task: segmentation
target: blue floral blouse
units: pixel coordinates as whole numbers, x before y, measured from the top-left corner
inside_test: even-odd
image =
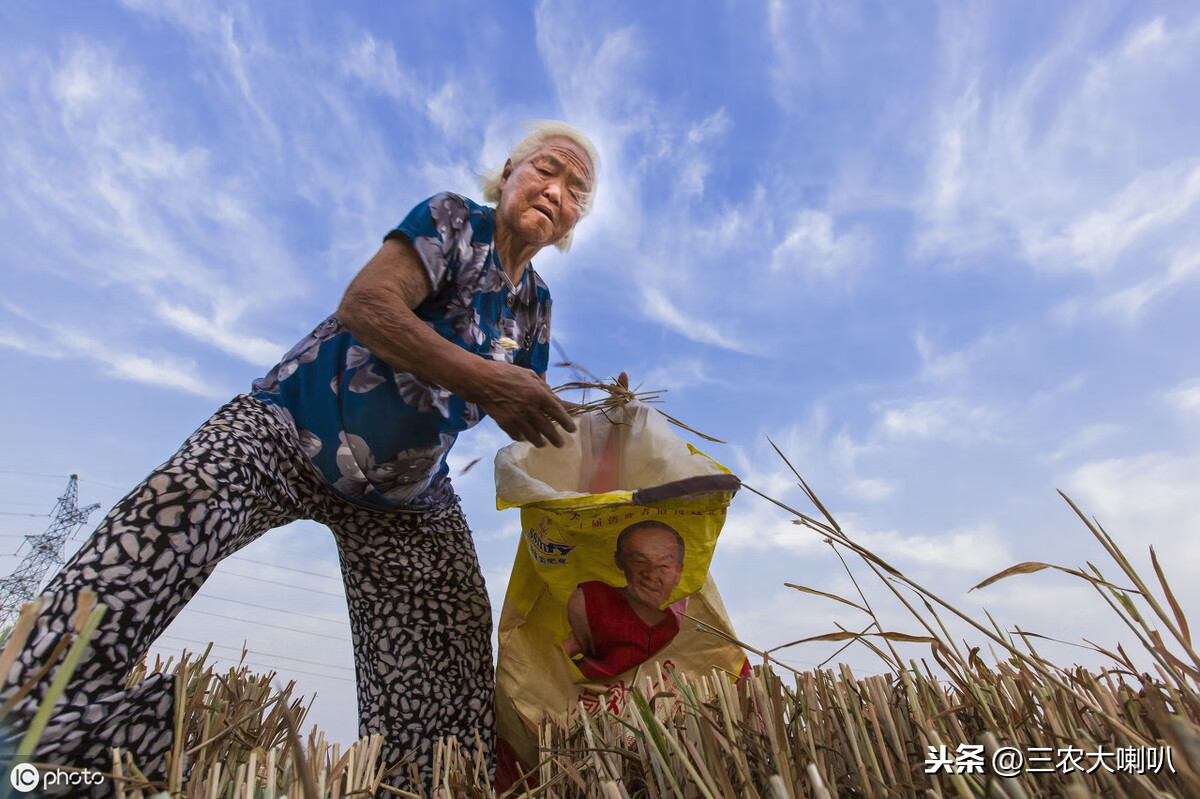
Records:
[[[377,358],[331,315],[286,354],[267,375],[253,382],[252,396],[265,403],[298,432],[301,447],[336,492],[358,505],[381,510],[412,510],[442,507],[454,497],[445,459],[459,432],[475,425],[485,415],[480,407]],[[510,362],[544,375],[548,363],[551,298],[548,289],[530,265],[515,287],[501,266],[493,246],[494,210],[454,194],[442,193],[416,206],[386,238],[402,236],[410,240],[425,266],[433,293],[413,311],[444,338],[479,356]]]

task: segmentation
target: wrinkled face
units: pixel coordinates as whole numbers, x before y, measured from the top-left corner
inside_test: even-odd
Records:
[[[646,605],[659,608],[666,604],[672,592],[679,583],[683,565],[678,541],[672,532],[660,528],[648,528],[633,531],[624,542],[623,552],[616,555],[616,564],[623,571],[627,584],[626,592],[634,599]]]
[[[497,213],[502,225],[506,225],[511,233],[528,244],[541,247],[556,243],[571,231],[582,215],[584,198],[592,189],[593,174],[591,161],[584,150],[569,138],[555,137],[547,140],[529,157],[518,165],[506,164],[500,181],[500,200]]]

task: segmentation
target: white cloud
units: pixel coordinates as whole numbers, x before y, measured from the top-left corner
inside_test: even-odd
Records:
[[[942,397],[879,404],[876,409],[878,415],[877,430],[886,437],[893,439],[918,439],[952,441],[965,441],[993,437],[1001,418],[994,409],[980,405],[972,405],[957,397]]]
[[[200,341],[211,344],[226,353],[255,365],[269,367],[276,363],[286,348],[272,341],[246,334],[228,326],[228,320],[220,318],[207,318],[187,308],[160,302],[155,309],[156,315],[178,330]]]
[[[698,197],[704,193],[705,181],[712,168],[708,152],[704,149],[711,141],[723,138],[731,127],[731,120],[723,107],[710,116],[692,125],[683,138],[684,146],[683,152],[678,154],[680,164],[674,190],[676,197],[683,201]]]
[[[121,4],[130,9],[162,20],[195,34],[211,34],[217,32],[220,26],[223,14],[219,13],[217,8],[184,0],[120,0]]]
[[[578,3],[542,3],[536,13],[539,52],[563,114],[593,136],[601,155],[601,177],[594,213],[580,225],[569,269],[555,280],[556,297],[585,284],[589,302],[624,309],[634,300],[637,322],[674,331],[695,345],[743,353],[757,352],[799,336],[795,313],[799,304],[830,305],[840,301],[844,292],[804,292],[804,283],[845,286],[866,268],[873,253],[868,231],[814,202],[796,202],[792,186],[780,186],[778,164],[760,174],[740,175],[746,196],[729,195],[726,167],[741,120],[723,102],[682,111],[677,99],[656,94],[654,76],[642,74],[658,66],[655,32],[614,22],[595,7]],[[559,327],[559,335],[570,337],[571,330]]]
[[[914,336],[915,347],[921,359],[920,380],[937,384],[952,383],[968,385],[977,377],[976,372],[984,368],[983,364],[1011,353],[1021,336],[1015,332],[987,332],[976,339],[954,349],[945,348],[929,334],[919,329]]]
[[[1035,53],[1021,69],[1008,61],[1002,73],[990,67],[990,39],[976,35],[982,21],[968,14],[946,16],[941,96],[932,116],[936,146],[927,165],[925,190],[919,202],[919,253],[958,257],[1014,248],[1035,267],[1052,271],[1083,270],[1112,293],[1109,274],[1141,276],[1137,285],[1109,298],[1111,310],[1128,316],[1184,274],[1160,267],[1163,246],[1195,251],[1200,203],[1200,172],[1194,151],[1196,115],[1184,112],[1178,100],[1198,65],[1198,20],[1150,20],[1113,45],[1099,44],[1102,17],[1080,13],[1067,17],[1048,49]],[[1145,272],[1162,276],[1145,280]]]
[[[1196,490],[1200,476],[1200,455],[1153,452],[1130,457],[1105,459],[1085,463],[1063,477],[1063,489],[1085,514],[1098,520],[1101,525],[1120,542],[1128,543],[1146,541],[1154,543],[1160,557],[1173,574],[1194,574],[1200,567],[1200,542],[1193,533],[1200,528],[1200,493]],[[1125,546],[1127,553],[1134,555],[1141,547]]]
[[[1097,423],[1084,426],[1070,433],[1066,439],[1056,450],[1045,456],[1045,459],[1051,462],[1060,461],[1069,457],[1078,457],[1082,454],[1092,453],[1100,450],[1102,446],[1110,442],[1125,429],[1122,425],[1110,423]]]
[[[998,571],[1014,562],[1004,542],[1006,535],[996,527],[988,526],[954,530],[942,535],[904,535],[895,530],[873,531],[858,531],[852,525],[851,516],[840,522],[851,539],[885,560],[949,569],[982,572]]]
[[[1200,378],[1180,383],[1165,392],[1163,396],[1167,403],[1178,413],[1183,415],[1200,417]]]
[[[0,345],[39,357],[60,360],[74,358],[89,360],[102,366],[102,372],[114,378],[176,390],[206,398],[228,397],[228,391],[205,381],[199,375],[196,363],[190,359],[177,357],[155,347],[147,352],[133,351],[130,345],[119,336],[103,337],[78,327],[59,323],[48,323],[6,301],[0,301],[5,310],[20,320],[29,332],[23,333],[0,330]]]
[[[865,442],[855,441],[849,433],[843,429],[831,438],[828,444],[829,461],[831,466],[840,477],[841,489],[850,499],[861,502],[874,503],[883,501],[894,495],[898,486],[895,480],[879,477],[869,477],[859,474],[858,461],[861,456],[879,454],[882,448],[877,441]]]
[[[798,526],[792,523],[793,515],[744,490],[739,497],[736,511],[731,511],[721,533],[721,547],[731,550],[779,550],[791,553],[809,553],[823,545],[821,534],[805,527]],[[762,491],[769,496],[774,496],[768,491]],[[747,481],[747,485],[759,486]]]
[[[348,103],[335,75],[310,76],[302,93],[276,90],[285,77],[294,84],[296,65],[270,47],[257,47],[253,19],[239,20],[237,41],[231,40],[228,21],[174,7],[138,8],[176,26],[200,44],[199,52],[218,56],[202,66],[209,76],[185,109],[126,53],[99,41],[72,38],[54,55],[15,54],[4,60],[9,68],[20,58],[22,82],[7,81],[8,111],[0,114],[0,134],[8,145],[0,156],[0,168],[10,187],[10,247],[27,249],[32,256],[15,261],[16,268],[60,277],[68,291],[102,293],[111,310],[124,303],[137,330],[161,348],[161,331],[178,332],[236,358],[264,367],[275,361],[284,348],[261,329],[279,324],[280,314],[262,312],[307,297],[322,255],[287,228],[281,209],[297,207],[296,192],[322,209],[322,223],[328,230],[329,261],[344,271],[361,265],[385,228],[407,209],[395,210],[381,221],[379,195],[396,182],[373,127]],[[188,124],[205,103],[221,106],[215,130],[202,130]],[[109,365],[114,375],[142,381],[151,370],[144,364]],[[87,330],[87,316],[70,322],[91,339],[108,340],[105,329]],[[201,391],[202,375],[195,384],[177,377],[166,380],[190,391]],[[281,123],[291,129],[285,147],[274,136]],[[285,123],[284,119],[320,119],[321,125]],[[326,297],[313,315],[332,310]],[[43,321],[55,323],[57,310],[49,308]],[[435,161],[414,159],[414,171]],[[11,298],[25,306],[32,300],[14,293]],[[238,147],[222,146],[223,137],[238,142]],[[285,341],[296,334],[288,322]]]
[[[783,0],[769,0],[765,21],[773,59],[768,70],[773,98],[782,107],[790,111],[802,105],[819,85],[839,72],[844,65],[843,56],[839,49],[845,34],[858,26],[858,10],[846,4],[822,2],[790,3]]]
[[[390,42],[381,42],[371,34],[364,32],[357,41],[349,46],[341,64],[345,74],[358,80],[373,90],[402,102],[411,102],[417,95],[413,81],[400,64],[393,46]],[[435,105],[437,94],[427,102]]]
[[[724,108],[720,108],[710,116],[696,123],[689,129],[686,137],[688,142],[692,144],[700,144],[710,139],[726,136],[732,125],[732,120]]]
[[[973,82],[967,84],[940,115],[937,124],[937,136],[929,167],[929,192],[927,213],[934,224],[948,224],[960,211],[968,175],[964,173],[964,151],[974,123],[980,108],[977,85]]]
[[[60,348],[35,337],[14,332],[10,330],[0,329],[0,345],[26,354],[44,358],[60,359],[66,356]]]
[[[1167,522],[1182,529],[1198,527],[1191,522],[1200,521],[1200,495],[1196,491],[1196,479],[1200,472],[1200,456],[1163,453],[1150,453],[1126,458],[1112,458],[1084,464],[1067,476],[1065,488],[1095,516],[1119,519],[1123,522],[1144,521]]]
[[[512,439],[499,428],[490,417],[461,435],[447,459],[450,476],[457,486],[464,487],[470,482],[486,493],[493,493],[492,482],[494,457],[500,449],[512,443]],[[466,475],[461,474],[467,469]]]
[[[512,569],[495,567],[485,571],[484,576],[492,608],[494,630],[498,625]],[[498,648],[494,631],[493,636],[493,642],[494,652]]]
[[[1123,52],[1126,57],[1140,57],[1147,54],[1153,57],[1155,49],[1161,47],[1168,42],[1169,38],[1163,17],[1157,17],[1136,30],[1128,37]]]
[[[1200,256],[1192,252],[1178,254],[1171,258],[1167,266],[1157,273],[1132,285],[1117,290],[1099,299],[1094,307],[1101,312],[1115,316],[1126,322],[1136,321],[1148,305],[1167,294],[1171,290],[1200,272]]]
[[[1104,206],[1089,211],[1085,209],[1081,217],[1067,221],[1067,227],[1061,234],[1053,233],[1029,240],[1031,254],[1048,262],[1060,263],[1092,269],[1103,269],[1111,266],[1124,252],[1157,232],[1195,216],[1194,212],[1200,200],[1200,167],[1190,158],[1135,175],[1127,185],[1120,187]]]
[[[748,352],[747,346],[735,338],[735,331],[722,331],[717,326],[686,312],[660,289],[655,287],[647,287],[642,294],[642,309],[649,318],[660,323],[694,341],[737,352]]]
[[[782,242],[775,246],[771,254],[771,267],[775,272],[786,271],[797,272],[821,279],[827,279],[844,276],[847,271],[865,260],[869,241],[864,231],[852,230],[842,233],[835,232],[835,220],[829,213],[810,209],[804,209],[797,213],[790,225]]]
[[[895,558],[908,565],[983,571],[1008,565],[1011,557],[1005,544],[1006,535],[996,526],[984,524],[934,535],[906,533],[898,530],[881,530],[853,508],[855,503],[881,503],[896,495],[896,481],[881,477],[866,477],[858,474],[855,461],[862,452],[878,450],[878,445],[856,446],[844,432],[827,440],[822,413],[816,412],[807,425],[790,428],[772,437],[851,539],[886,559]],[[823,533],[795,523],[796,515],[770,501],[774,500],[824,524],[826,519],[801,491],[795,475],[771,448],[763,445],[753,454],[734,446],[732,468],[754,492],[744,491],[722,534],[722,543],[735,550],[756,550],[777,549],[793,553],[810,553],[823,544]],[[755,492],[760,492],[771,499],[760,498]]]
[[[897,489],[896,481],[880,478],[854,478],[845,485],[844,489],[850,497],[866,502],[879,502],[889,498],[894,495]]]
[[[83,333],[67,329],[56,329],[53,334],[55,343],[78,357],[88,358],[105,365],[110,376],[139,383],[177,390],[207,398],[219,398],[228,396],[229,392],[223,387],[211,385],[196,377],[197,369],[195,362],[166,355],[151,355],[117,350],[110,345]]]
[[[657,365],[645,374],[631,376],[631,389],[653,391],[678,392],[691,387],[712,385],[721,383],[713,376],[710,363],[694,357]]]
[[[23,268],[46,269],[64,279],[67,290],[104,292],[107,300],[130,303],[139,329],[152,329],[153,315],[141,310],[148,307],[170,326],[259,364],[271,364],[281,349],[248,331],[239,316],[269,295],[285,298],[294,288],[292,281],[272,281],[287,258],[261,236],[264,220],[235,178],[219,174],[205,149],[170,137],[160,104],[144,90],[139,73],[121,63],[116,52],[94,44],[78,43],[65,49],[60,63],[44,63],[28,73],[31,88],[45,87],[44,104],[31,116],[35,123],[15,130],[5,119],[5,135],[18,144],[19,156],[6,162],[12,188],[22,195],[21,217],[63,230]],[[76,356],[96,357],[109,366],[112,375],[141,382],[154,382],[211,397],[213,391],[192,371],[180,371],[187,362],[169,355],[153,359],[112,355],[111,347],[85,344],[109,338],[105,330],[87,331],[88,317],[69,322],[56,318],[60,310],[51,308],[39,316],[39,323],[79,328],[62,336]],[[182,296],[222,309],[209,320],[183,310]],[[240,257],[260,261],[254,272],[236,271],[221,275],[223,265]],[[18,228],[9,235],[19,241],[31,234]]]
[[[964,374],[969,364],[968,352],[961,350],[948,353],[940,353],[936,351],[935,345],[924,332],[918,331],[915,337],[915,344],[922,361],[922,374],[927,379],[938,381]]]

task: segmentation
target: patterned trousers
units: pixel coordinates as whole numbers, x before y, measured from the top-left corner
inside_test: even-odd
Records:
[[[156,673],[128,691],[123,688],[127,675],[221,561],[268,530],[302,518],[326,524],[335,536],[347,595],[356,669],[361,733],[385,736],[384,758],[391,763],[405,758],[417,764],[428,795],[434,742],[441,736],[456,736],[468,752],[475,753],[477,733],[491,762],[494,693],[491,608],[469,528],[458,505],[423,513],[376,512],[349,503],[332,493],[299,448],[296,434],[256,400],[242,395],[224,406],[186,441],[178,452],[114,507],[92,536],[48,585],[42,615],[25,650],[8,674],[0,699],[5,700],[38,669],[55,643],[72,624],[78,591],[90,587],[109,610],[58,706],[36,752],[37,761],[112,771],[110,747],[121,746],[147,775],[164,774],[164,757],[173,747],[174,677]],[[18,731],[31,718],[53,677],[51,672],[14,711]],[[415,788],[401,773],[396,786]]]

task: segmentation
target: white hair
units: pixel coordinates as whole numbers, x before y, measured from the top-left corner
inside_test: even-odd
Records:
[[[565,138],[577,144],[586,154],[591,161],[592,177],[590,190],[580,200],[581,218],[590,212],[598,178],[599,157],[591,140],[578,128],[563,122],[552,120],[536,120],[525,123],[530,132],[511,149],[506,163],[487,171],[480,176],[480,185],[485,201],[496,204],[500,201],[500,186],[505,166],[509,161],[515,168],[536,152],[548,139]],[[563,252],[569,251],[573,237],[573,229],[554,245]]]

